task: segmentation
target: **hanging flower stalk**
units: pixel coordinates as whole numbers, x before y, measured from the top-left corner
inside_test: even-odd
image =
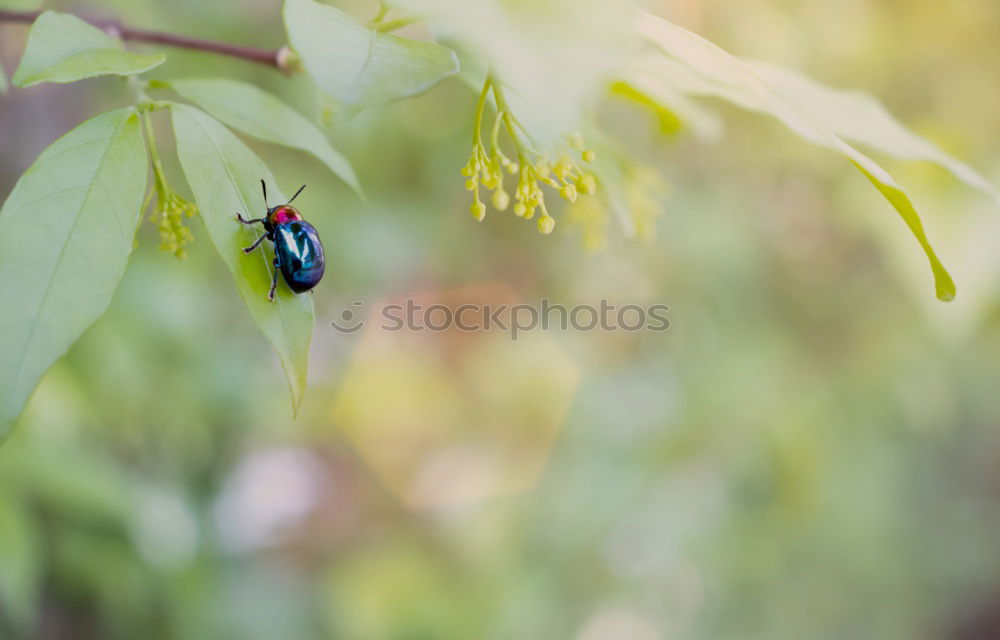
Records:
[[[583,163],[592,163],[595,159],[594,152],[586,148],[581,134],[574,134],[568,139],[566,148],[556,152],[544,153],[536,151],[531,147],[528,135],[511,111],[500,83],[488,75],[477,104],[474,124],[472,154],[461,174],[467,178],[466,188],[475,194],[470,209],[473,217],[481,222],[486,216],[486,206],[480,198],[480,187],[493,192],[491,203],[496,210],[505,211],[512,201],[505,187],[505,175],[518,176],[514,196],[514,215],[529,221],[540,211],[537,226],[541,233],[548,234],[554,230],[555,221],[546,205],[543,184],[557,191],[560,197],[569,202],[575,202],[579,194],[590,195],[596,193],[596,179],[593,175],[583,170],[572,155],[577,154]],[[489,145],[484,143],[483,136],[484,117],[488,100],[491,92],[497,105],[497,113],[490,132]],[[501,149],[500,136],[504,131],[514,149],[516,159],[509,158]]]
[[[154,189],[149,192],[143,205],[143,212],[155,191],[157,204],[149,220],[157,225],[160,238],[160,249],[173,254],[180,260],[187,258],[184,246],[194,241],[190,230],[184,223],[184,217],[191,218],[198,212],[197,207],[184,199],[174,191],[167,180],[160,158],[153,131],[149,108],[142,110],[142,115],[152,162],[155,184]]]

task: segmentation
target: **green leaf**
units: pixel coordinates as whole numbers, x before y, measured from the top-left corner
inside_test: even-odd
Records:
[[[146,184],[147,160],[137,114],[132,108],[105,113],[78,126],[47,148],[16,184],[0,212],[0,301],[0,354],[0,438],[8,432],[44,372],[105,312],[124,272],[133,243]]]
[[[32,625],[37,614],[37,604],[39,595],[41,552],[37,533],[32,525],[29,513],[22,502],[11,495],[0,494],[0,577],[0,606],[17,628],[26,634]]]
[[[137,54],[124,50],[119,40],[111,37],[101,30],[72,15],[47,11],[38,16],[29,33],[28,41],[20,64],[12,79],[14,86],[25,87],[45,82],[65,83],[102,75],[130,75],[145,72],[163,63],[166,58],[163,54]]]
[[[345,107],[362,107],[385,103],[422,93],[459,70],[458,58],[453,51],[435,43],[409,39],[377,32],[360,25],[339,9],[310,0],[286,0],[284,7],[284,20],[290,43],[300,56],[306,70],[322,90]]]
[[[183,104],[171,104],[178,155],[210,237],[232,274],[242,297],[257,325],[276,349],[289,383],[293,412],[297,412],[305,392],[310,342],[314,323],[313,303],[310,295],[295,295],[280,281],[274,303],[267,300],[273,268],[271,251],[262,248],[246,256],[241,249],[251,245],[261,233],[259,227],[251,228],[235,221],[236,212],[255,218],[264,207],[259,180],[264,179],[275,203],[281,202],[283,198],[271,173],[260,159],[223,125],[201,110]]]
[[[934,144],[909,130],[892,116],[876,99],[862,92],[828,88],[794,71],[768,63],[756,61],[746,61],[747,65],[780,96],[800,107],[821,124],[842,137],[874,150],[904,159],[929,161],[946,169],[966,184],[983,192],[1000,206],[1000,191],[983,176],[971,167],[946,153]]]
[[[648,95],[654,95],[655,90],[662,85],[689,94],[719,97],[743,107],[771,115],[805,140],[838,152],[846,157],[870,180],[901,216],[926,254],[934,276],[937,297],[945,302],[955,298],[955,285],[930,245],[921,221],[909,197],[887,172],[874,161],[844,141],[837,132],[790,96],[779,93],[750,66],[706,40],[667,21],[650,14],[643,14],[640,23],[640,33],[660,50],[659,55],[643,57],[626,73],[626,80]]]
[[[361,190],[355,173],[348,160],[340,153],[334,149],[319,128],[275,96],[252,85],[228,79],[183,79],[169,81],[168,85],[189,100],[197,104],[218,120],[245,133],[265,141],[298,149],[313,155],[361,195]]]

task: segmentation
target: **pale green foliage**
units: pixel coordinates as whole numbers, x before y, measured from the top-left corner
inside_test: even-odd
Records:
[[[938,146],[912,132],[900,123],[874,97],[859,91],[837,90],[826,87],[799,73],[773,64],[757,61],[746,61],[747,65],[779,95],[805,110],[813,119],[842,137],[874,150],[904,159],[928,161],[937,164],[951,172],[956,178],[981,191],[1000,206],[1000,191],[976,170],[941,150]]]
[[[333,147],[316,125],[273,95],[249,84],[227,79],[182,79],[169,81],[169,86],[225,124],[257,138],[273,143],[305,151],[322,161],[326,166],[360,194],[361,190],[357,177],[348,160]]]
[[[102,75],[131,75],[147,71],[163,63],[166,58],[162,53],[145,55],[125,51],[118,40],[74,16],[46,10],[33,24],[21,62],[12,79],[14,86],[25,87],[44,82],[65,83]]]
[[[47,148],[19,180],[0,212],[0,295],[0,353],[6,354],[0,361],[0,437],[7,433],[43,373],[52,365],[107,308],[123,274],[131,251],[146,183],[146,156],[135,109],[123,109],[100,115],[78,126]]]
[[[841,153],[855,165],[868,178],[899,213],[927,255],[934,276],[937,297],[945,301],[953,299],[956,291],[954,283],[931,247],[919,217],[906,193],[881,166],[846,142],[817,115],[797,103],[795,94],[787,95],[778,92],[756,73],[754,69],[706,40],[667,21],[650,14],[644,14],[640,22],[640,33],[666,57],[650,56],[638,61],[627,79],[641,87],[661,83],[682,90],[686,87],[681,83],[673,82],[667,72],[671,68],[687,74],[699,88],[699,92],[728,100],[736,104],[772,115],[805,140]],[[875,139],[873,146],[885,141],[877,136],[865,136],[867,130],[854,127],[851,134]]]
[[[458,42],[468,54],[469,66],[487,68],[507,89],[507,98],[511,108],[532,137],[541,145],[557,143],[568,134],[581,129],[587,108],[602,96],[608,76],[621,66],[634,39],[632,20],[635,10],[632,1],[610,2],[606,0],[495,0],[471,2],[467,0],[400,0],[392,4],[426,17],[432,30]],[[476,91],[482,86],[483,77],[482,73],[469,81]]]
[[[458,61],[454,52],[438,44],[385,34],[358,24],[346,14],[336,8],[309,0],[285,0],[284,19],[290,43],[301,57],[304,67],[322,91],[342,105],[348,107],[363,107],[389,102],[424,92],[446,78],[458,72]]]
[[[797,72],[767,62],[740,60],[747,71],[754,75],[785,102],[801,111],[803,115],[842,138],[877,151],[903,159],[928,161],[939,165],[970,186],[980,190],[1000,205],[1000,191],[973,168],[946,153],[929,141],[913,133],[897,120],[873,97],[860,91],[839,90],[826,87]],[[687,100],[686,96],[721,98],[747,109],[773,115],[773,110],[757,93],[698,72],[678,59],[650,55],[642,58],[628,69],[626,75],[636,86],[660,102],[673,108],[677,107],[676,99]]]
[[[249,228],[235,221],[236,212],[241,212],[246,217],[258,217],[264,208],[260,184],[262,178],[267,182],[270,194],[276,203],[284,200],[273,176],[261,160],[226,128],[206,113],[187,105],[171,104],[178,155],[210,238],[231,272],[241,295],[257,325],[276,349],[287,377],[291,393],[293,411],[297,411],[304,395],[314,317],[312,296],[293,294],[283,283],[279,284],[274,302],[267,300],[273,270],[272,257],[263,247],[248,256],[240,250],[252,244],[262,231],[259,226]]]
[[[15,496],[0,494],[0,567],[4,567],[0,574],[0,602],[4,603],[4,609],[18,628],[29,629],[36,615],[36,606],[40,581],[42,577],[40,570],[41,543],[28,512]]]

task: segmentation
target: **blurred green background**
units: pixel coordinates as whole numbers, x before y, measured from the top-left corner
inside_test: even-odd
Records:
[[[0,448],[0,638],[356,639],[1000,638],[1000,250],[1000,211],[935,167],[891,162],[885,164],[911,192],[960,291],[950,305],[935,301],[925,260],[895,213],[846,161],[802,143],[769,120],[713,104],[727,125],[718,143],[658,135],[655,119],[632,105],[610,105],[605,113],[628,146],[666,180],[654,241],[627,240],[612,219],[600,235],[602,251],[587,251],[582,227],[565,219],[550,238],[507,215],[492,213],[482,225],[471,220],[462,176],[476,95],[456,78],[419,98],[372,110],[332,128],[333,138],[354,162],[372,202],[364,205],[319,164],[297,153],[249,141],[287,192],[308,183],[297,204],[324,236],[329,265],[317,302],[309,388],[300,418],[291,420],[281,366],[254,325],[198,220],[186,262],[158,251],[155,225],[144,224],[129,270],[108,314],[43,379],[15,433]],[[795,67],[828,84],[870,90],[908,125],[1000,180],[1000,93],[998,89],[1000,6],[996,1],[662,0],[648,6],[737,54]],[[515,343],[487,334],[337,334],[328,325],[357,299],[367,307],[413,294],[448,301],[669,304],[669,333],[535,332]],[[43,148],[89,115],[130,100],[124,81],[103,79],[64,86],[44,85],[0,96],[0,193],[5,194]],[[118,17],[134,25],[265,47],[285,44],[277,0],[54,3],[52,8]],[[318,112],[307,81],[211,55],[173,50],[158,77],[219,75],[249,80],[276,92],[308,115]],[[27,28],[0,24],[0,58],[9,74],[16,67]],[[161,147],[172,148],[166,119],[156,114]],[[182,193],[187,189],[170,151],[167,170]]]

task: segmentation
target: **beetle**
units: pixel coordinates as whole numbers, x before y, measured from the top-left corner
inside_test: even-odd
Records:
[[[306,222],[296,208],[289,206],[307,185],[302,186],[286,204],[267,208],[266,184],[262,178],[261,183],[267,213],[263,218],[247,220],[238,212],[235,219],[244,225],[263,224],[265,232],[249,247],[243,249],[244,254],[251,254],[266,238],[274,244],[274,270],[268,300],[273,301],[278,281],[279,270],[290,289],[297,294],[312,290],[320,281],[325,271],[325,259],[324,250],[317,231],[310,223]]]

